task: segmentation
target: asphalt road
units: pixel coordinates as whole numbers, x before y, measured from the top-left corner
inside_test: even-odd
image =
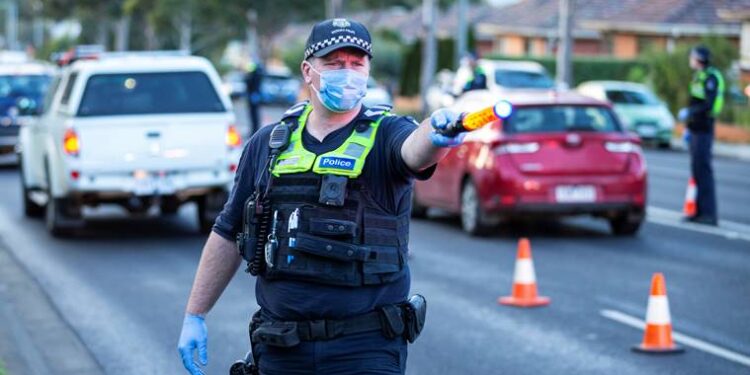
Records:
[[[649,202],[663,217],[647,222],[635,238],[612,238],[604,222],[581,218],[517,228],[501,228],[495,236],[478,240],[462,234],[455,218],[437,218],[413,221],[411,236],[412,291],[427,296],[429,306],[428,325],[422,337],[410,348],[407,374],[649,374],[749,374],[750,366],[739,363],[750,355],[750,241],[717,233],[705,233],[671,221],[665,213],[675,213],[681,209],[687,178],[687,154],[649,150],[647,155],[650,171]],[[0,169],[0,235],[49,295],[51,300],[110,374],[183,374],[176,349],[183,310],[205,238],[197,234],[194,207],[186,206],[174,217],[127,220],[113,211],[102,210],[78,237],[62,240],[48,236],[41,221],[24,218],[21,208],[19,180],[15,168]],[[642,339],[642,331],[601,315],[604,309],[644,319],[652,272],[665,273],[675,331],[741,355],[733,361],[689,346],[684,354],[662,357],[632,353],[629,347]],[[255,309],[252,279],[240,271],[209,316],[209,374],[226,374],[229,365],[245,353],[248,343],[246,328],[249,316]],[[496,305],[496,298],[510,291],[517,237],[530,236],[540,291],[553,299],[549,307],[525,310]],[[750,226],[750,164],[724,159],[715,161],[721,219]]]

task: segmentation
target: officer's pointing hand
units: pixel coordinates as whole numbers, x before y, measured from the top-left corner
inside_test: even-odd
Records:
[[[200,362],[203,366],[207,365],[207,329],[204,318],[198,315],[186,314],[184,319],[181,333],[178,344],[178,349],[180,353],[184,367],[186,368],[191,375],[204,375],[199,366],[193,359],[193,351],[197,348]]]
[[[460,115],[449,109],[444,108],[436,111],[431,115],[430,119],[431,125],[435,131],[445,129],[449,125],[457,120]],[[460,133],[454,137],[450,137],[440,134],[434,131],[430,133],[430,137],[432,144],[438,147],[454,147],[462,143],[464,136],[465,138],[466,133]]]

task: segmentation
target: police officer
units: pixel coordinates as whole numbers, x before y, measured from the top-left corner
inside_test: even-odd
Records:
[[[204,319],[244,259],[250,272],[257,275],[255,295],[261,309],[253,316],[250,326],[253,357],[262,374],[404,374],[407,342],[415,340],[424,322],[426,304],[421,296],[408,297],[410,278],[407,255],[409,218],[413,179],[428,179],[449,148],[461,143],[463,134],[450,137],[435,132],[456,120],[456,113],[441,109],[419,125],[410,118],[391,115],[387,106],[363,107],[372,54],[370,34],[362,24],[348,19],[334,19],[315,24],[308,39],[300,71],[311,92],[311,101],[300,103],[287,110],[278,124],[261,128],[248,143],[241,158],[234,188],[204,247],[187,306],[178,347],[184,365],[191,374],[200,374],[207,361],[207,331]]]
[[[688,141],[691,158],[691,171],[697,186],[697,212],[695,216],[685,218],[686,221],[709,225],[717,225],[717,209],[715,193],[715,186],[711,161],[715,119],[720,113],[723,106],[724,80],[719,70],[710,65],[710,50],[704,46],[697,46],[691,50],[689,61],[690,67],[695,71],[693,79],[690,85],[690,99],[689,106],[680,110],[678,116],[680,120],[685,121],[689,132]]]
[[[463,89],[463,92],[474,90],[487,89],[487,77],[482,67],[478,63],[477,59],[475,55],[470,53],[468,56],[468,60],[470,71],[470,76]]]
[[[249,119],[249,136],[252,136],[261,126],[260,121],[261,87],[264,71],[262,65],[261,65],[251,60],[247,65],[247,70],[244,81],[246,86],[247,100]]]

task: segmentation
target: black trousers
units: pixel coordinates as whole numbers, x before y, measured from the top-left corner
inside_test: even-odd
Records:
[[[714,136],[712,132],[691,132],[690,138],[691,172],[696,181],[697,189],[697,216],[717,218],[717,209],[714,177],[712,166],[712,147]]]
[[[247,103],[249,118],[249,125],[248,138],[252,136],[262,125],[260,123],[260,103],[252,99],[248,99]]]
[[[405,374],[407,354],[407,344],[404,338],[386,339],[380,331],[373,331],[350,335],[326,341],[304,341],[292,348],[280,348],[262,344],[253,345],[261,375],[312,375],[316,374],[335,375],[400,375]]]

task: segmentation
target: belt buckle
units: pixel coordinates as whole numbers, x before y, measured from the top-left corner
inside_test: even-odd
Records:
[[[328,339],[326,320],[311,320],[309,321],[310,335],[312,340],[324,340]]]

